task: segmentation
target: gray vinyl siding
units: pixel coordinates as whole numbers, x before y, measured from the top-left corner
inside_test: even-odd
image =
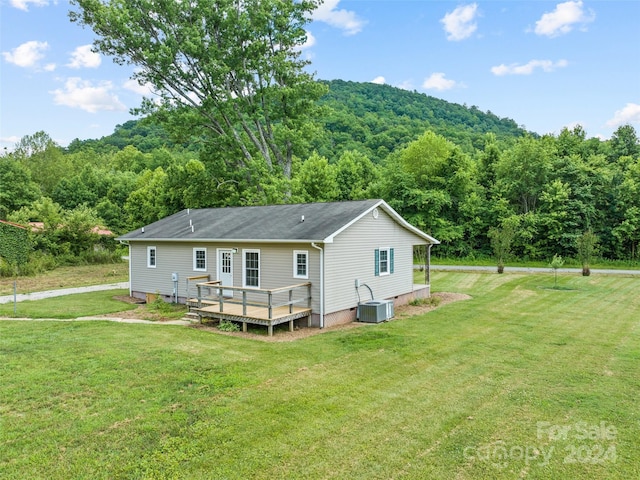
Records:
[[[380,208],[379,215],[376,219],[370,213],[338,235],[332,244],[326,244],[325,279],[326,304],[324,310],[328,313],[356,307],[359,299],[358,292],[362,301],[371,300],[370,290],[363,286],[356,290],[355,285],[356,278],[362,284],[367,284],[372,289],[375,299],[390,299],[413,291],[413,246],[427,243],[423,239],[405,229]],[[394,248],[394,273],[375,277],[374,251],[381,248]]]
[[[233,254],[233,274],[234,286],[241,287],[243,282],[243,251],[247,249],[260,250],[260,289],[269,289],[308,282],[312,282],[312,295],[314,312],[319,310],[320,281],[319,270],[319,252],[309,244],[259,244],[255,243],[233,244],[201,242],[150,242],[130,242],[131,282],[131,291],[142,293],[158,293],[170,297],[173,293],[173,283],[170,275],[176,271],[179,275],[179,296],[184,297],[186,293],[186,281],[187,277],[209,274],[212,280],[217,280],[217,249],[237,249],[237,253]],[[308,252],[308,279],[295,278],[293,272],[293,250],[304,250]],[[193,248],[207,248],[207,271],[193,271]],[[147,246],[156,246],[156,268],[147,267]],[[266,296],[256,296],[257,301],[266,301]]]
[[[243,280],[243,249],[260,249],[260,288],[269,289],[308,282],[312,283],[312,307],[315,314],[320,313],[320,252],[308,243],[285,243],[279,244],[204,242],[180,242],[130,241],[131,290],[136,293],[159,293],[166,296],[173,295],[172,271],[179,274],[178,295],[183,298],[186,294],[186,277],[208,274],[212,280],[217,280],[217,252],[219,248],[238,249],[233,256],[234,286],[241,287]],[[372,288],[375,299],[389,299],[413,292],[413,246],[427,243],[424,239],[405,229],[381,209],[378,218],[369,213],[336,236],[333,243],[323,244],[325,260],[325,314],[355,308],[359,300],[366,301],[372,297],[366,285]],[[382,276],[375,276],[374,259],[375,248],[394,248],[394,273]],[[293,272],[293,253],[296,249],[308,252],[309,279],[295,278]],[[207,249],[207,272],[193,271],[193,251],[195,247]],[[156,246],[156,268],[147,268],[147,246]],[[362,285],[358,290],[354,287],[357,278]],[[257,301],[266,301],[265,296],[259,296]]]
[[[186,293],[186,277],[207,274],[211,274],[211,278],[215,280],[215,248],[212,249],[211,245],[204,243],[187,243],[151,242],[131,242],[130,247],[131,277],[131,287],[132,292],[157,293],[167,296],[173,295],[173,288],[172,273],[176,271],[179,275],[178,288],[178,294],[183,297]],[[207,248],[207,272],[193,270],[193,249],[197,248]],[[150,245],[156,247],[156,268],[147,267],[147,249]]]

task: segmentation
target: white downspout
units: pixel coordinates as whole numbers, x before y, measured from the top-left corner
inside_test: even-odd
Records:
[[[133,291],[132,289],[133,285],[132,278],[132,247],[130,243],[128,244],[128,248],[129,256],[128,254],[129,260],[128,258],[129,266],[129,296],[132,296]]]
[[[324,327],[324,266],[324,252],[323,248],[319,246],[314,242],[312,242],[311,245],[314,248],[320,250],[320,328],[323,329]]]

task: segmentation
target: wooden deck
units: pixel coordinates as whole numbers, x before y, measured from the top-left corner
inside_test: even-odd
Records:
[[[198,297],[187,300],[192,312],[196,313],[200,318],[211,318],[242,323],[242,331],[247,332],[247,323],[267,326],[269,335],[273,335],[273,326],[288,322],[290,331],[294,330],[294,321],[306,317],[309,324],[312,312],[311,305],[311,286],[310,282],[271,289],[260,289],[240,287],[222,286],[218,281],[198,283]],[[242,298],[227,297],[223,296],[224,291],[240,294]],[[255,297],[261,297],[268,302],[256,301]],[[205,291],[210,294],[205,296]]]
[[[294,326],[294,321],[301,318],[309,318],[311,314],[311,308],[292,307],[292,311],[290,314],[288,306],[273,307],[270,319],[268,306],[246,306],[246,314],[243,314],[243,306],[239,304],[224,303],[224,311],[220,312],[220,306],[217,304],[192,310],[201,317],[219,319],[237,322],[242,322],[242,332],[247,332],[247,324],[255,324],[267,326],[269,336],[273,335],[273,326],[289,322],[289,330],[293,332]]]

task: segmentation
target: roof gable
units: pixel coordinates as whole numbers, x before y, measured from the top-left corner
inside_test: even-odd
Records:
[[[436,240],[410,225],[382,200],[362,200],[341,202],[217,208],[187,209],[119,237],[120,240],[131,241],[165,240],[170,241],[235,241],[268,242],[314,242],[331,243],[336,235],[374,209],[379,207],[390,213],[396,221],[430,243],[438,243]]]

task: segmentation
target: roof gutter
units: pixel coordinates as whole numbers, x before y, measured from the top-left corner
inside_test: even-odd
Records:
[[[323,329],[324,327],[324,252],[323,248],[319,246],[314,242],[310,245],[314,248],[320,251],[320,328]]]
[[[311,242],[315,243],[316,241],[326,243],[332,243],[333,240],[326,242],[324,240],[302,239],[236,239],[214,238],[192,238],[152,237],[145,238],[141,237],[128,238],[119,237],[115,238],[122,243],[127,242],[163,242],[186,243],[202,242],[213,243],[237,243],[258,244],[262,243],[289,244],[301,244]]]

